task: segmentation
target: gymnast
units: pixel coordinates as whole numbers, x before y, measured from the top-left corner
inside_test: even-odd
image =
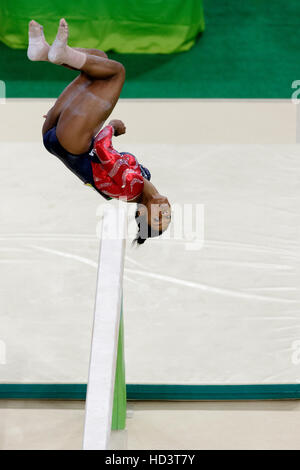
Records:
[[[135,217],[138,227],[138,232],[135,240],[137,244],[143,244],[147,238],[161,235],[168,228],[171,218],[171,207],[167,198],[161,195],[150,181],[151,175],[148,169],[139,164],[135,156],[127,152],[117,152],[112,145],[112,137],[124,134],[127,129],[121,120],[112,120],[103,128],[105,122],[112,112],[119,98],[125,79],[125,68],[121,63],[109,59],[103,51],[95,49],[72,48],[67,45],[68,37],[68,26],[66,20],[61,18],[56,38],[51,46],[46,42],[42,26],[32,19],[29,24],[29,42],[27,56],[31,61],[47,61],[81,72],[65,89],[45,117],[45,121],[42,130],[44,146],[49,152],[57,157],[78,177],[86,184],[90,185],[106,199],[115,198],[137,203]]]

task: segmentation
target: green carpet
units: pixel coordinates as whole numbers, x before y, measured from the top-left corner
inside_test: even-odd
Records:
[[[127,72],[127,79],[121,97],[126,98],[289,98],[291,94],[291,82],[300,78],[300,0],[252,0],[240,2],[233,0],[205,0],[204,5],[206,28],[205,32],[197,38],[195,46],[188,52],[170,55],[131,55],[109,54],[110,58],[121,61],[125,65]],[[78,73],[47,63],[33,63],[28,61],[24,50],[13,50],[0,43],[0,79],[6,82],[7,97],[57,97],[62,90]]]

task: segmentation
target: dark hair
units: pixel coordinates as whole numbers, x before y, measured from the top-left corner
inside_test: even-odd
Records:
[[[140,212],[137,207],[135,214],[135,218],[138,228],[137,236],[136,237],[133,242],[133,244],[141,245],[142,244],[149,238],[157,237],[163,233],[163,230],[156,230],[148,224],[148,221],[146,216],[140,214]]]

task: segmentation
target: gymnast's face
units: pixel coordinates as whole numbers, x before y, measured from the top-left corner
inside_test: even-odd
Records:
[[[146,205],[148,220],[148,224],[156,231],[164,232],[168,227],[170,223],[171,219],[171,208],[170,204],[168,200],[165,196],[159,195],[154,195],[148,202]]]

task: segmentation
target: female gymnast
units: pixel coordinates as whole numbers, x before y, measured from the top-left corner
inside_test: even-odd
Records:
[[[29,42],[27,56],[31,61],[47,61],[80,71],[80,75],[66,87],[47,114],[42,130],[44,145],[49,152],[57,157],[86,184],[90,185],[106,199],[119,198],[128,202],[137,202],[137,208],[135,216],[138,227],[138,233],[135,241],[141,245],[147,238],[161,235],[167,228],[171,219],[171,209],[168,199],[160,194],[150,181],[151,175],[148,169],[142,166],[133,155],[127,152],[117,152],[112,145],[112,137],[124,134],[126,130],[124,123],[119,120],[112,120],[102,129],[104,123],[112,112],[119,98],[125,79],[125,68],[121,63],[109,59],[104,52],[94,49],[71,48],[67,45],[68,37],[68,26],[66,20],[61,18],[56,38],[51,47],[46,43],[42,26],[33,20],[29,24]]]

